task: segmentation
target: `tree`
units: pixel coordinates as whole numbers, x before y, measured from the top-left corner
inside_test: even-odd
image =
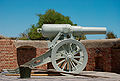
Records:
[[[20,37],[17,39],[22,40],[28,40],[28,35],[23,32],[24,33],[20,33]]]
[[[22,33],[20,33],[19,37],[16,39],[23,40],[28,40],[29,38],[28,34],[29,30],[28,28],[27,30]]]
[[[46,11],[45,14],[38,14],[39,20],[37,24],[36,25],[32,25],[32,27],[30,28],[28,33],[29,39],[34,40],[38,39],[36,40],[40,39],[41,41],[43,39],[47,39],[45,38],[41,35],[42,34],[37,33],[37,28],[41,28],[43,24],[70,24],[75,26],[76,25],[78,24],[73,24],[73,23],[70,19],[70,17],[62,15],[62,14],[55,11],[55,10],[50,9]]]
[[[117,34],[116,36],[113,32],[107,32],[106,37],[106,39],[113,39],[117,38]]]
[[[43,14],[38,14],[39,18],[39,22],[37,23],[38,27],[40,27],[44,24],[68,24],[75,25],[77,24],[73,24],[71,20],[70,21],[70,17],[66,16],[63,15],[55,11],[56,10],[48,9],[50,10],[46,11],[46,13],[42,15]]]
[[[85,35],[83,33],[80,37],[76,37],[76,41],[77,39],[78,41],[87,39]]]
[[[41,33],[40,35],[37,31],[37,28],[39,28],[34,26],[36,25],[32,25],[32,28],[29,29],[29,34],[28,32],[29,39],[34,40],[39,40],[40,38],[40,41],[43,37]]]

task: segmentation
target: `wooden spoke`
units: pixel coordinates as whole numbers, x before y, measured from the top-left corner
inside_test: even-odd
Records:
[[[64,64],[62,69],[63,71],[67,63],[66,61],[65,64]]]
[[[82,62],[75,60],[77,59],[72,59],[75,63],[80,64],[82,64]]]
[[[74,58],[83,58],[85,56],[74,56]]]
[[[64,62],[65,60],[66,59],[63,60],[56,64],[58,65]]]
[[[77,54],[80,53],[81,50],[78,51],[73,54],[75,55]]]
[[[77,70],[77,68],[74,62],[72,60],[71,62],[76,70]]]
[[[62,47],[66,54],[68,54],[68,53],[65,47],[63,45]]]
[[[68,64],[69,64],[69,71],[71,71],[71,65],[70,60]]]

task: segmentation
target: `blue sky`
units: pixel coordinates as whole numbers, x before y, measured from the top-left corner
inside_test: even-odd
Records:
[[[73,22],[73,23],[77,24],[81,26],[92,26],[96,27],[103,26],[107,27],[107,30],[110,31],[114,32],[117,36],[118,37],[120,38],[120,0],[0,0],[0,34],[9,37],[15,37],[19,36],[19,34],[23,32],[27,29],[31,27],[32,24],[36,24],[37,23],[39,18],[36,15],[40,13],[43,14],[44,14],[46,10],[50,9],[54,9],[58,12],[61,13],[66,16],[69,16]],[[87,38],[90,39],[101,39],[105,38],[105,35],[87,35]]]

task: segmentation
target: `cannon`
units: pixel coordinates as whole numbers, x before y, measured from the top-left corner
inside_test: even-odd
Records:
[[[75,36],[81,36],[83,34],[105,34],[106,32],[106,28],[104,27],[88,27],[76,26],[72,26],[69,24],[43,24],[42,28],[38,28],[37,31],[43,35],[44,37],[48,37],[51,41],[48,45],[49,49],[46,53],[38,57],[34,58],[30,61],[24,64],[25,66],[34,67],[42,65],[47,63],[52,62],[52,64],[56,71],[62,72],[69,73],[79,74],[86,66],[88,59],[87,51],[86,50],[84,46],[81,42],[74,39]],[[59,40],[62,36],[63,36],[63,39]]]
[[[38,57],[34,58],[30,61],[24,64],[25,66],[34,67],[42,65],[47,63],[52,62],[52,64],[56,71],[68,73],[73,73],[77,74],[81,72],[85,67],[87,63],[88,57],[87,52],[84,46],[81,42],[74,39],[75,36],[81,36],[83,34],[105,34],[106,32],[106,28],[104,27],[88,27],[76,26],[72,26],[69,24],[43,24],[42,28],[39,28],[38,31],[40,34],[41,32],[44,37],[48,37],[51,41],[48,45],[49,49],[46,53]],[[62,40],[58,40],[62,37],[63,35],[63,39]]]
[[[48,37],[50,39],[50,43],[48,43],[48,47],[49,47],[48,51],[40,56],[37,57],[22,65],[23,66],[27,66],[31,68],[33,68],[37,66],[40,66],[47,63],[52,62],[52,64],[55,70],[61,72],[68,73],[79,74],[86,66],[88,59],[88,55],[86,50],[83,44],[79,41],[75,40],[75,38],[74,37],[83,35],[88,34],[105,34],[106,32],[106,28],[104,27],[88,27],[76,26],[72,26],[69,24],[43,24],[42,28],[38,28],[37,31],[43,35],[44,37]],[[18,69],[15,70],[18,71]]]

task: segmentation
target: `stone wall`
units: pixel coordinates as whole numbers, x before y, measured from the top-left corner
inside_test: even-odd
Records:
[[[82,44],[83,43],[87,50],[88,54],[88,62],[86,67],[85,70],[90,70],[107,71],[120,72],[120,43],[120,39],[106,39],[102,40],[81,40]],[[36,57],[44,53],[48,50],[48,46],[47,45],[48,41],[40,41],[22,40],[13,40],[3,39],[5,40],[0,40],[0,72],[3,69],[13,69],[17,68],[20,64],[23,64],[28,61],[35,57]],[[42,69],[52,68],[52,66],[50,63],[39,67],[36,67]]]

